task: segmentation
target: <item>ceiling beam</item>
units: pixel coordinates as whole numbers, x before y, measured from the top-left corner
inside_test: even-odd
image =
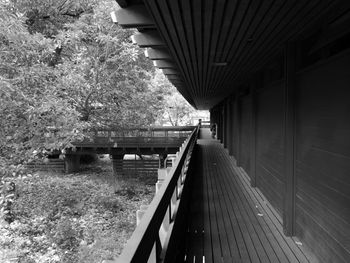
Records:
[[[172,58],[168,50],[164,48],[147,48],[145,51],[145,53],[146,57],[152,60],[167,60],[172,59]]]
[[[167,75],[167,78],[170,80],[181,80],[181,78],[179,76],[175,75]]]
[[[126,28],[155,28],[155,24],[153,19],[149,14],[145,6],[140,4],[141,5],[133,5],[125,8],[119,9],[118,10],[113,13],[115,13],[116,21],[121,27]]]
[[[138,33],[132,36],[131,38],[133,43],[136,44],[142,48],[151,47],[166,47],[166,45],[162,39],[159,34],[156,30],[148,30],[141,33]]]
[[[162,69],[163,74],[166,75],[181,75],[179,72],[179,71],[172,69]]]
[[[153,62],[154,66],[160,69],[176,69],[177,67],[174,63],[170,61],[160,60],[153,60]]]

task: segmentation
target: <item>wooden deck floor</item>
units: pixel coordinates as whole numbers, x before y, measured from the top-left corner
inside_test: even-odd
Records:
[[[197,166],[192,195],[189,225],[186,248],[186,262],[293,262],[309,262],[311,258],[303,250],[302,246],[296,244],[296,238],[286,238],[283,234],[280,218],[271,206],[264,199],[260,191],[250,187],[248,177],[235,164],[234,160],[218,141],[210,139],[208,132],[203,130],[201,134],[201,138],[198,142],[199,146],[197,158]]]

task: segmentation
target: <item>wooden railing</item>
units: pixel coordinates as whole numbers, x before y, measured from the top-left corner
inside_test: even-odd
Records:
[[[184,231],[186,220],[189,191],[189,182],[193,167],[191,160],[196,142],[198,137],[199,125],[192,132],[179,153],[174,165],[169,172],[159,190],[143,216],[119,258],[115,261],[110,261],[119,263],[124,262],[173,262],[182,258],[181,249],[184,243],[181,235]]]
[[[196,126],[172,126],[166,127],[160,126],[158,127],[151,127],[147,128],[141,127],[137,128],[119,129],[107,128],[109,129],[98,129],[94,130],[95,137],[100,138],[102,137],[107,138],[112,138],[119,137],[117,138],[125,137],[123,138],[134,137],[186,137],[194,130]]]
[[[202,120],[201,123],[201,127],[204,128],[210,128],[210,123],[211,125],[210,121]]]

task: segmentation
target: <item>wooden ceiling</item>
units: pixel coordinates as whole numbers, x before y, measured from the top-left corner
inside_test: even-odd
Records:
[[[242,79],[262,67],[268,60],[272,56],[280,51],[286,41],[292,38],[313,24],[319,23],[321,17],[342,1],[328,0],[143,0],[116,0],[122,8],[115,12],[118,23],[124,28],[137,28],[139,32],[133,36],[133,41],[142,47],[146,48],[146,54],[153,62],[155,66],[162,69],[164,73],[190,103],[198,109],[209,109],[234,92]]]

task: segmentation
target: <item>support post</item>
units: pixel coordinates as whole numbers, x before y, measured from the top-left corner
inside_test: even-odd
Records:
[[[251,135],[250,142],[250,176],[249,174],[251,187],[256,187],[256,125],[257,103],[257,89],[260,84],[261,86],[261,80],[260,75],[256,75],[253,79],[250,86],[251,106],[251,113],[250,134]]]
[[[167,154],[165,153],[161,154],[159,154],[159,168],[164,168],[166,167],[166,163],[164,162],[166,162]]]
[[[229,151],[229,155],[233,155],[234,139],[234,112],[233,108],[234,104],[233,102],[233,98],[231,97],[228,104],[229,108],[229,138],[228,142],[229,146],[228,147]]]
[[[78,154],[66,154],[65,157],[65,172],[67,173],[71,173],[78,172],[80,167],[80,155]]]
[[[238,89],[235,99],[235,114],[236,138],[236,156],[237,166],[240,166],[240,161],[241,157],[240,151],[241,145],[240,147],[241,141],[241,133],[240,135],[241,126],[240,128],[241,123],[240,119],[241,117],[240,106],[239,91]]]
[[[224,143],[225,128],[224,117],[224,107],[222,104],[220,107],[220,121],[221,125],[220,123],[221,128],[220,137],[220,142],[223,143]]]
[[[230,111],[229,104],[230,106],[230,101],[228,98],[225,104],[225,145],[224,143],[225,148],[229,149],[230,135]]]
[[[283,221],[283,229],[286,236],[294,236],[295,212],[295,93],[296,79],[295,75],[296,69],[296,47],[295,43],[287,43],[285,50],[285,99],[285,172],[285,193],[284,198]]]
[[[115,154],[111,155],[113,171],[113,177],[116,177],[114,178],[120,177],[123,171],[121,170],[123,170],[121,164],[122,159],[123,161],[124,154]]]

